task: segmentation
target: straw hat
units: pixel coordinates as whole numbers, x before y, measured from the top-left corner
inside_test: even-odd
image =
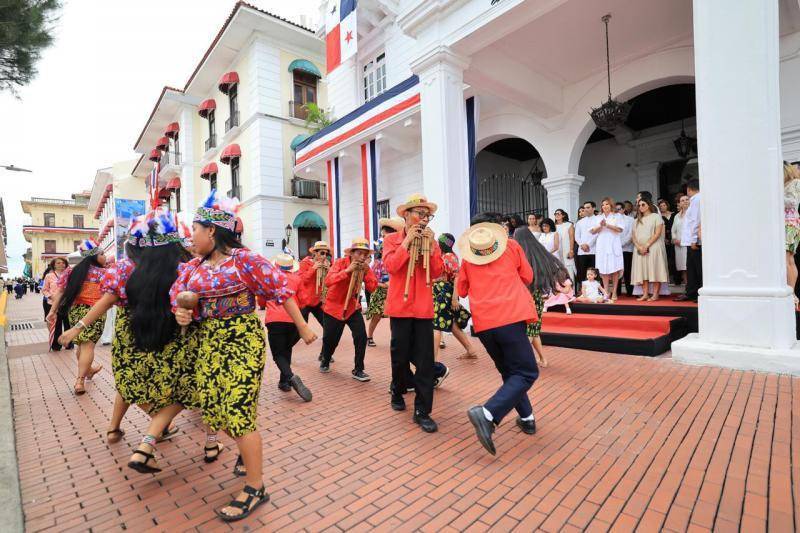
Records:
[[[299,265],[297,261],[290,255],[286,254],[278,254],[274,260],[274,264],[282,270],[290,272],[295,272],[299,270]]]
[[[325,250],[329,252],[331,251],[329,246],[327,242],[323,241],[318,241],[310,248],[309,249],[309,253],[313,253],[319,250]]]
[[[364,238],[354,238],[351,242],[351,246],[345,249],[343,253],[348,254],[352,251],[359,250],[369,251],[371,254],[372,250],[370,247],[370,244],[368,240]]]
[[[429,209],[431,214],[434,214],[438,208],[437,204],[428,201],[424,195],[418,193],[414,193],[409,198],[406,203],[399,205],[396,210],[397,214],[401,217],[403,217],[405,212],[416,207],[424,207]]]
[[[471,226],[458,240],[457,246],[461,253],[463,260],[476,265],[483,265],[491,263],[502,255],[506,251],[508,240],[508,236],[506,231],[500,224],[485,222]]]
[[[393,229],[398,232],[403,230],[405,227],[405,222],[402,218],[398,217],[393,217],[391,218],[380,218],[378,222],[378,227],[381,228],[385,226]]]

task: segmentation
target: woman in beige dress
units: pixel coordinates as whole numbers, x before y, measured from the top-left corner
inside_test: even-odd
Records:
[[[648,201],[640,200],[637,204],[637,216],[632,235],[632,241],[635,248],[632,265],[632,284],[642,284],[642,296],[637,299],[640,301],[658,301],[661,284],[668,282],[667,258],[664,237],[665,226],[662,218],[657,208]],[[652,296],[648,296],[651,291]]]

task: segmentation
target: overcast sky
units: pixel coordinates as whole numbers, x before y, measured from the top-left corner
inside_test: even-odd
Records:
[[[19,101],[6,92],[0,94],[0,165],[12,164],[33,170],[33,174],[10,172],[0,168],[0,194],[3,200],[8,228],[9,272],[15,275],[22,274],[22,255],[28,247],[21,230],[28,217],[21,212],[20,200],[34,196],[66,198],[73,192],[91,188],[96,170],[135,157],[132,147],[164,85],[182,88],[235,4],[234,0],[66,0],[56,28],[54,45],[45,52],[38,66],[39,76],[19,92]],[[303,14],[316,26],[320,0],[249,0],[251,4],[297,22]]]

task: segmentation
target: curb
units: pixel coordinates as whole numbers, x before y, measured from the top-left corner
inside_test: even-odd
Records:
[[[0,323],[0,531],[7,532],[24,532],[24,519],[22,507],[18,466],[18,460],[16,451],[11,390],[7,348],[5,338],[6,323],[4,319]],[[4,309],[0,306],[0,317],[4,318]]]

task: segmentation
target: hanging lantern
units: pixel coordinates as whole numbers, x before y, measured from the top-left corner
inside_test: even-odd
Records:
[[[631,109],[631,104],[627,102],[618,102],[612,98],[611,93],[610,56],[608,24],[611,18],[611,14],[607,14],[601,19],[605,26],[607,73],[608,95],[608,100],[598,108],[592,108],[590,115],[593,121],[597,127],[608,132],[612,132],[626,121]]]
[[[684,125],[682,120],[682,128],[680,136],[672,142],[679,156],[684,159],[688,159],[691,155],[693,151],[696,153],[696,139],[688,136],[685,131]]]

